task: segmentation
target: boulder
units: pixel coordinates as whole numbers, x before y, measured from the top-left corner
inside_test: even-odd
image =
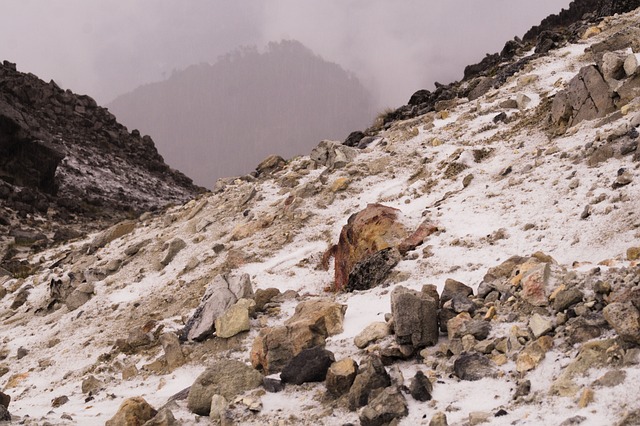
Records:
[[[381,285],[394,267],[398,264],[402,257],[399,251],[395,248],[390,247],[379,251],[364,259],[356,263],[349,274],[348,281],[345,290],[349,292],[360,290],[367,290]]]
[[[240,277],[228,275],[218,275],[214,278],[213,282],[208,285],[200,304],[194,313],[190,318],[181,333],[181,340],[194,340],[198,341],[203,340],[212,335],[215,330],[215,320],[220,316],[239,299],[244,298],[251,298],[253,294],[250,278],[248,274],[244,274]]]
[[[568,83],[567,88],[556,95],[552,103],[552,107],[551,118],[553,123],[560,126],[570,127],[584,120],[589,120],[607,115],[615,110],[610,88],[597,68],[593,64],[582,68],[576,76]]]
[[[467,98],[471,101],[475,100],[487,93],[494,85],[494,79],[489,77],[480,77],[477,81],[475,87],[470,91]]]
[[[187,407],[193,413],[204,416],[209,416],[211,409],[211,400],[214,395],[220,395],[228,400],[232,400],[237,396],[245,391],[254,389],[260,386],[263,381],[263,376],[259,372],[239,361],[231,359],[221,359],[215,362],[202,373],[198,377],[192,385],[189,391]]]
[[[369,325],[361,332],[354,338],[354,343],[358,348],[363,349],[371,343],[383,338],[390,334],[390,328],[388,323],[384,322],[374,322]]]
[[[336,169],[345,167],[349,163],[353,161],[357,154],[357,150],[348,146],[344,145],[337,141],[323,140],[310,152],[310,159],[320,165],[325,166],[330,169]]]
[[[299,354],[292,358],[284,368],[280,376],[282,382],[298,385],[309,382],[321,382],[325,380],[329,367],[336,361],[333,353],[325,349],[321,346],[317,346],[313,348],[302,350]]]
[[[187,246],[187,245],[182,239],[178,238],[173,238],[169,243],[164,257],[160,262],[163,266],[167,266],[175,257],[179,252]]]
[[[619,54],[612,52],[605,52],[602,56],[601,62],[598,65],[602,73],[602,75],[606,81],[611,80],[617,80],[625,77],[624,67],[623,67],[625,58]]]
[[[426,221],[411,236],[399,219],[399,210],[379,204],[369,204],[366,208],[350,216],[346,224],[341,231],[338,244],[333,246],[324,256],[323,262],[326,268],[331,255],[335,257],[335,275],[334,290],[371,288],[381,283],[386,277],[388,273],[399,260],[398,251],[401,255],[421,244],[426,237],[438,229]]]
[[[270,155],[257,165],[256,170],[258,176],[267,176],[280,170],[286,165],[286,161],[280,156],[276,155]]]
[[[623,67],[625,74],[629,77],[633,76],[637,71],[638,67],[638,60],[635,54],[630,54],[625,58],[624,62]]]
[[[167,408],[162,408],[164,409],[159,410],[157,414],[151,419],[142,425],[144,426],[179,426],[180,424],[176,419],[173,414],[171,410]]]
[[[135,229],[136,225],[135,221],[128,220],[119,223],[102,232],[95,237],[89,245],[89,252],[92,253],[103,247],[110,242],[130,233]]]
[[[240,298],[235,304],[230,307],[220,316],[215,321],[216,336],[222,338],[229,338],[250,329],[249,314],[250,310],[255,307],[255,302],[250,299]]]
[[[11,422],[12,418],[11,415],[8,410],[4,405],[0,405],[0,421],[4,421]]]
[[[185,358],[181,348],[179,339],[177,335],[173,333],[165,333],[160,336],[159,340],[163,348],[165,360],[169,369],[173,370],[181,366],[185,363]]]
[[[608,323],[622,339],[628,342],[636,344],[640,344],[640,313],[630,300],[626,302],[615,302],[608,305],[602,310],[605,318]]]
[[[354,381],[358,371],[358,365],[352,358],[346,358],[334,363],[328,368],[325,384],[329,394],[335,397],[339,397],[347,393],[350,389]]]
[[[254,341],[251,352],[251,359],[252,365],[268,374],[280,372],[289,361],[303,350],[324,344],[327,337],[342,332],[346,305],[342,305],[327,299],[312,299],[298,304],[292,317],[287,320],[283,326],[262,329]]]
[[[442,293],[440,297],[440,307],[442,307],[447,301],[451,300],[455,297],[462,297],[466,298],[473,295],[473,289],[465,284],[455,280],[451,279],[446,279],[444,287]]]
[[[483,355],[475,353],[462,352],[454,363],[454,374],[462,380],[471,381],[475,381],[487,377],[496,377],[497,373],[496,366],[490,359]]]
[[[365,136],[365,134],[361,131],[355,131],[350,133],[343,143],[345,145],[351,147],[358,147],[358,146],[360,142]]]
[[[379,357],[375,355],[370,355],[362,361],[357,374],[349,391],[348,398],[348,408],[353,411],[368,404],[370,395],[374,390],[387,387],[391,385],[391,379]]]
[[[391,312],[394,319],[394,330],[396,337],[396,341],[401,345],[410,344],[417,348],[436,344],[439,336],[438,323],[438,309],[437,302],[426,293],[408,289],[398,285],[391,293]]]
[[[409,386],[409,390],[413,398],[418,401],[424,402],[432,399],[432,395],[433,387],[431,381],[425,376],[423,372],[418,370],[415,375],[411,381]]]
[[[260,312],[264,311],[265,305],[271,302],[274,297],[280,295],[280,290],[276,288],[269,288],[265,289],[256,289],[254,298],[255,304],[255,311]]]
[[[10,404],[11,400],[11,399],[10,395],[8,395],[0,391],[0,405],[5,406],[3,407],[8,408]]]
[[[360,413],[359,418],[362,426],[378,426],[387,425],[394,421],[408,415],[408,409],[406,400],[403,394],[395,387],[387,387],[377,394]]]
[[[553,345],[553,339],[549,336],[543,336],[533,341],[528,343],[522,351],[518,355],[516,361],[516,369],[520,374],[535,369],[544,358],[546,354],[551,348]]]
[[[583,300],[584,295],[582,291],[574,287],[560,290],[556,295],[553,304],[553,308],[558,312],[564,311],[571,306]]]
[[[549,278],[550,270],[548,263],[544,263],[534,267],[523,273],[520,282],[522,288],[520,292],[522,299],[534,306],[547,306],[548,304],[547,286]]]
[[[158,412],[152,407],[141,397],[134,397],[124,400],[120,406],[117,413],[109,420],[108,419],[104,426],[139,426],[145,424],[147,421],[152,419]]]

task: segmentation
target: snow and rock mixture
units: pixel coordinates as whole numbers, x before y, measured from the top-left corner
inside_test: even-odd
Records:
[[[458,94],[492,76],[473,76],[448,100],[427,100],[405,120],[382,121],[345,144],[325,140],[309,155],[285,161],[276,156],[265,159],[251,175],[219,181],[214,191],[176,207],[123,222],[80,240],[28,257],[34,272],[25,278],[0,277],[0,372],[2,417],[27,424],[215,424],[512,425],[634,425],[640,423],[636,391],[640,373],[640,235],[638,130],[640,110],[637,32],[640,10],[585,23],[577,40],[558,40],[543,54],[523,50],[511,60],[523,67],[465,97]]]

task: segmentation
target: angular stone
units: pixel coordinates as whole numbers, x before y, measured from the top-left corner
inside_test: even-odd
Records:
[[[556,294],[556,296],[554,300],[553,307],[557,312],[562,312],[571,306],[583,300],[584,294],[580,290],[574,287],[562,290]]]
[[[255,304],[255,311],[260,312],[264,311],[266,304],[271,303],[272,299],[280,295],[280,290],[276,288],[269,288],[265,289],[256,289],[254,298]]]
[[[216,394],[211,397],[211,406],[208,414],[212,422],[218,422],[222,423],[222,420],[226,417],[226,413],[228,405],[228,401],[223,395]]]
[[[620,79],[624,77],[624,58],[620,55],[616,53],[610,52],[605,52],[602,57],[602,62],[600,66],[601,71],[603,76],[605,80],[616,79]]]
[[[546,289],[549,276],[549,265],[545,263],[533,268],[524,274],[520,282],[522,287],[520,295],[527,302],[535,306],[544,306],[548,305],[547,293]]]
[[[429,423],[429,426],[448,426],[448,423],[447,418],[445,413],[441,412],[436,412],[431,419]]]
[[[454,374],[462,380],[473,381],[479,380],[486,377],[496,377],[497,373],[495,364],[488,358],[483,355],[476,353],[470,353],[464,352],[454,361]]]
[[[371,393],[376,389],[385,388],[391,385],[391,380],[389,375],[385,369],[379,357],[374,355],[370,355],[362,361],[355,379],[349,391],[348,398],[348,406],[351,411],[355,411],[358,408],[367,405]]]
[[[634,75],[637,71],[638,67],[638,60],[635,54],[630,54],[625,58],[624,62],[623,67],[626,76],[630,77]]]
[[[189,391],[187,407],[190,411],[196,414],[205,416],[210,414],[212,397],[217,394],[222,396],[228,400],[231,400],[244,391],[255,389],[261,385],[264,377],[259,372],[239,361],[231,359],[221,359],[215,362],[202,373],[198,377],[192,385]]]
[[[628,247],[626,254],[629,261],[639,260],[640,258],[640,247],[630,247],[629,249]]]
[[[319,346],[313,348],[302,350],[299,354],[292,358],[290,362],[285,366],[280,376],[281,380],[285,383],[289,383],[297,385],[309,382],[321,382],[325,380],[329,368],[335,360],[333,353]]]
[[[175,238],[169,242],[167,250],[164,257],[161,261],[162,266],[167,266],[175,257],[179,252],[188,245],[181,239],[179,238]]]
[[[381,285],[394,267],[398,264],[402,257],[398,249],[391,247],[379,251],[364,259],[355,264],[349,274],[348,281],[345,290],[349,292],[360,290],[367,290]]]
[[[257,172],[259,176],[264,175],[270,175],[282,169],[286,165],[286,161],[280,156],[276,155],[270,155],[260,162],[256,168],[256,172]]]
[[[181,334],[181,339],[186,340],[203,340],[212,335],[215,330],[215,320],[221,315],[240,298],[251,298],[253,294],[250,278],[247,273],[239,277],[227,275],[218,275],[214,278],[213,282],[209,284],[198,307],[187,323]]]
[[[447,301],[451,300],[455,297],[461,297],[466,298],[473,295],[473,289],[465,284],[455,280],[451,279],[446,279],[444,287],[442,293],[440,297],[440,307],[442,307]]]
[[[370,402],[360,413],[359,418],[362,426],[381,426],[390,424],[390,423],[408,415],[408,409],[405,397],[396,387],[388,387],[383,390],[374,398]]]
[[[102,381],[99,380],[92,375],[91,375],[82,381],[81,388],[83,394],[95,395],[100,389],[103,389],[104,385]]]
[[[250,310],[255,306],[255,302],[250,299],[240,298],[235,304],[230,307],[220,316],[215,321],[216,336],[222,338],[230,338],[244,331],[248,331],[250,328],[249,315]]]
[[[358,153],[356,149],[343,145],[340,142],[327,140],[323,140],[310,152],[310,159],[321,165],[325,166],[330,169],[336,169],[345,167],[348,163],[352,162]]]
[[[151,419],[142,425],[144,426],[179,426],[180,424],[173,415],[172,411],[168,408],[164,408],[159,410],[157,414]]]
[[[433,387],[431,381],[425,376],[423,372],[419,370],[416,373],[411,382],[409,386],[409,390],[413,398],[417,400],[422,402],[426,401],[431,400],[432,396]]]
[[[179,339],[177,335],[173,333],[165,333],[160,336],[159,340],[163,348],[165,358],[167,365],[170,370],[173,370],[183,365],[185,362],[184,354],[183,354]]]
[[[327,299],[315,299],[302,302],[297,306],[294,315],[286,321],[284,326],[263,329],[254,341],[251,352],[251,362],[254,367],[262,370],[267,374],[278,372],[296,355],[305,349],[324,344],[326,338],[331,335],[342,333],[343,327],[344,315],[347,307]]]
[[[141,425],[154,417],[158,412],[152,407],[141,397],[133,397],[123,401],[115,415],[105,423],[105,426]]]
[[[390,334],[390,328],[388,323],[384,322],[374,322],[369,325],[361,332],[354,338],[354,343],[358,348],[363,349],[371,343],[383,338]]]
[[[600,387],[613,387],[623,384],[627,376],[627,372],[624,370],[610,370],[602,376],[593,382],[593,386]]]
[[[121,237],[130,233],[134,230],[136,226],[136,222],[132,221],[124,221],[119,223],[104,231],[95,237],[89,245],[89,251],[94,252],[99,249],[103,247],[110,242]]]
[[[640,344],[640,313],[636,307],[630,302],[615,302],[606,306],[603,310],[604,317],[609,324],[623,340],[636,344]]]
[[[536,340],[528,343],[522,351],[518,355],[516,362],[516,370],[521,373],[523,373],[535,369],[544,358],[547,352],[553,345],[553,341],[551,337],[547,336],[543,336]]]
[[[457,338],[461,338],[463,336],[462,331],[465,323],[471,320],[471,316],[467,312],[463,312],[452,318],[448,320],[446,328],[448,335],[450,341]]]
[[[410,344],[417,348],[434,345],[437,343],[439,334],[438,325],[438,307],[436,301],[423,292],[419,292],[405,288],[401,286],[397,286],[391,293],[391,310],[394,320],[394,330],[397,342],[401,345]]]
[[[347,393],[350,389],[354,381],[358,371],[358,365],[352,358],[346,358],[332,364],[327,372],[325,383],[328,393],[335,397],[339,397]]]
[[[552,330],[553,328],[553,322],[548,318],[542,316],[535,312],[531,317],[528,324],[529,328],[536,339]]]

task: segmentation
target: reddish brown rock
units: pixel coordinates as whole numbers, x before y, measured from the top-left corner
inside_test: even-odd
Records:
[[[431,234],[437,230],[435,226],[427,222],[423,223],[414,233],[410,234],[399,219],[399,210],[379,204],[370,204],[363,210],[350,216],[347,223],[343,228],[340,235],[338,244],[333,246],[325,255],[323,262],[327,268],[330,257],[335,257],[335,279],[333,289],[339,291],[346,288],[353,270],[357,264],[361,264],[374,255],[386,249],[395,248],[399,253],[403,254],[419,245]]]

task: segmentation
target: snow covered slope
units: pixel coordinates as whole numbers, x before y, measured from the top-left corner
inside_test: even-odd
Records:
[[[638,131],[640,98],[635,97],[596,118],[581,121],[567,129],[551,122],[554,99],[584,67],[602,60],[584,50],[639,25],[639,11],[604,19],[580,40],[535,57],[497,88],[490,88],[475,100],[456,98],[447,108],[389,124],[363,150],[325,143],[311,157],[298,157],[256,175],[220,181],[215,191],[161,213],[143,215],[108,232],[46,251],[28,259],[38,271],[25,278],[0,277],[4,294],[0,306],[2,392],[11,396],[10,414],[37,424],[97,424],[112,418],[125,398],[140,396],[157,409],[164,405],[182,425],[200,422],[182,397],[170,398],[193,384],[199,374],[216,360],[235,359],[250,364],[253,341],[268,328],[284,324],[299,303],[321,297],[347,305],[342,332],[326,337],[326,347],[338,360],[349,357],[359,362],[394,345],[393,335],[360,350],[353,339],[373,321],[384,322],[393,291],[400,285],[417,291],[432,283],[441,295],[448,279],[473,287],[476,318],[492,325],[486,338],[440,334],[437,345],[417,349],[404,359],[389,361],[392,381],[403,393],[409,413],[399,418],[400,425],[428,424],[441,411],[450,424],[617,424],[637,424],[636,383],[640,378],[637,306],[628,307],[631,319],[625,333],[603,307],[629,301],[616,299],[621,288],[637,295],[640,273],[637,259],[640,234]],[[333,285],[334,269],[322,269],[323,256],[338,239],[349,217],[376,202],[398,210],[406,229],[415,229],[427,219],[439,229],[403,257],[380,286],[350,293],[326,291]],[[250,330],[225,339],[217,336],[179,343],[180,363],[169,362],[176,350],[165,335],[180,335],[208,286],[219,273],[235,278],[248,273],[254,290],[276,288],[282,293],[250,319]],[[349,411],[347,399],[327,397],[324,383],[304,383],[273,394],[260,388],[230,402],[225,413],[239,424],[345,424],[362,420],[363,410]],[[525,295],[525,265],[547,267],[545,300],[538,305]],[[492,373],[470,382],[455,364],[468,353],[478,353],[492,362]],[[402,387],[402,375],[408,381],[420,369],[433,383],[432,400],[421,403]],[[490,291],[484,292],[488,271],[515,257],[526,258]],[[558,301],[567,289],[578,290],[579,297],[565,305]],[[625,60],[633,53],[630,45],[611,50]],[[637,68],[617,81],[624,83],[637,78]],[[72,292],[61,297],[57,287]]]

